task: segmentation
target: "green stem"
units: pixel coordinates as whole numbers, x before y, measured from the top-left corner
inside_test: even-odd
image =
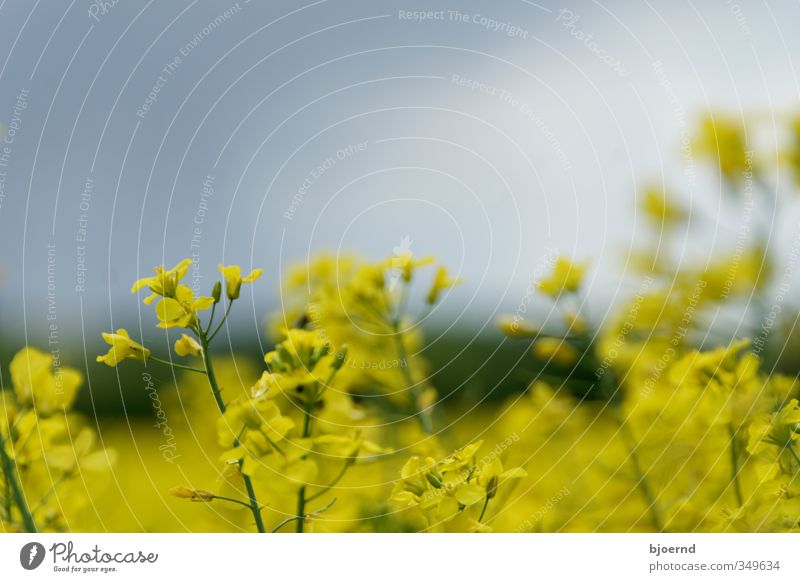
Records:
[[[654,527],[658,532],[663,531],[663,521],[661,517],[656,498],[648,482],[637,453],[637,442],[625,419],[621,418],[619,409],[621,398],[620,387],[610,367],[605,375],[597,377],[599,390],[610,408],[628,452],[637,479],[636,486],[647,504],[649,513]],[[601,359],[598,354],[596,344],[591,340],[591,336],[588,331],[583,334],[588,342],[587,350],[593,365],[601,366]]]
[[[490,499],[488,495],[487,495],[484,502],[478,521],[480,523],[483,519],[487,509]]]
[[[247,502],[242,501],[237,499],[218,495],[214,495],[214,499],[217,499],[241,505],[250,509],[251,505]]]
[[[296,516],[296,533],[303,533],[306,515],[305,514],[306,499],[305,494],[306,490],[306,486],[301,486],[298,492]],[[303,409],[304,416],[302,436],[304,439],[309,437],[311,432],[311,408],[314,404],[306,404]]]
[[[200,334],[200,338],[202,350],[203,361],[211,390],[220,413],[224,414],[226,411],[226,405],[221,395],[221,391],[218,385],[215,374],[212,360],[209,348],[209,343],[204,334]]]
[[[322,489],[314,494],[306,498],[306,502],[312,501],[318,498],[327,492],[335,486],[343,477],[348,469],[353,463],[354,459],[352,460],[348,459],[345,463],[340,471],[332,481]]]
[[[10,521],[13,501],[11,496],[9,493],[11,489],[11,485],[7,474],[4,470],[3,472],[5,484],[4,493],[4,519]]]
[[[205,333],[207,336],[213,323],[216,311],[217,303],[216,300],[212,306],[211,312],[209,316],[209,321],[204,333]],[[198,326],[199,328],[199,323]]]
[[[800,458],[794,448],[792,443],[790,443],[787,447],[798,466],[799,470],[800,468]]]
[[[151,355],[145,360],[151,360],[176,368],[195,372],[197,373],[206,374],[206,370],[189,366],[184,365],[168,361]]]
[[[648,505],[648,508],[654,528],[659,532],[663,531],[663,524],[654,495],[647,480],[636,451],[636,444],[632,434],[626,422],[615,415],[628,451],[637,479],[637,487]]]
[[[729,448],[730,452],[732,474],[732,478],[736,499],[739,507],[743,507],[743,498],[739,476],[739,471],[738,450],[735,430],[732,423],[728,423],[728,428],[730,439],[730,444]]]
[[[23,525],[25,529],[28,533],[36,533],[37,529],[32,515],[29,509],[21,486],[17,478],[14,463],[9,456],[5,448],[5,441],[1,432],[0,434],[0,460],[6,479],[10,486],[13,497],[22,517]]]
[[[270,533],[275,533],[279,531],[283,526],[287,524],[300,519],[300,516],[293,516],[284,520],[277,525]],[[318,515],[322,513],[328,509],[336,502],[336,498],[333,498],[328,504],[321,508],[317,510],[310,513],[309,516],[313,516]]]
[[[215,337],[222,327],[227,319],[230,313],[233,304],[233,300],[229,300],[225,313],[223,317],[216,328],[210,335],[204,334],[205,338],[206,336],[209,343]]]
[[[205,370],[211,390],[220,413],[224,415],[226,411],[227,407],[221,395],[221,391],[218,385],[209,348],[209,340],[204,332],[200,331],[198,335],[201,344],[203,359]],[[243,479],[248,496],[249,506],[259,533],[265,533],[266,530],[261,513],[261,507],[257,500],[256,494],[250,477],[242,473]],[[234,444],[235,448],[239,446],[239,439],[237,438]],[[243,461],[239,462],[240,470]]]
[[[410,363],[403,340],[403,335],[400,329],[400,323],[399,318],[395,318],[392,322],[393,336],[395,340],[400,365],[406,363],[400,366],[401,372],[414,400],[414,408],[417,412],[418,419],[424,431],[429,434],[433,432],[430,410],[419,410],[418,403],[419,390],[414,381],[410,368]]]

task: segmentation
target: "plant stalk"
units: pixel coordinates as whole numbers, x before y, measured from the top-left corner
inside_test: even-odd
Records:
[[[15,465],[9,456],[5,448],[5,441],[0,431],[0,460],[6,480],[9,485],[16,504],[20,512],[25,530],[29,533],[37,533],[37,528],[35,522],[27,504],[23,491],[16,474],[15,469]]]

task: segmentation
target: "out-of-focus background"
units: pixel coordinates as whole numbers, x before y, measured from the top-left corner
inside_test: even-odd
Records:
[[[401,249],[435,256],[465,280],[426,319],[426,356],[442,369],[436,381],[440,391],[491,397],[524,386],[531,374],[515,371],[527,346],[507,342],[495,330],[495,318],[503,312],[546,312],[551,306],[530,296],[531,283],[555,251],[592,262],[585,293],[590,315],[600,324],[618,299],[630,295],[626,249],[635,248],[641,221],[634,202],[645,181],[666,187],[692,209],[716,217],[715,227],[688,232],[678,256],[697,262],[733,244],[742,216],[726,214],[719,204],[720,177],[695,159],[690,146],[698,119],[712,109],[734,117],[762,114],[769,130],[757,139],[771,144],[796,106],[800,82],[794,66],[800,43],[793,29],[800,12],[795,2],[531,2],[366,2],[323,0],[312,2],[147,2],[82,0],[60,3],[0,1],[0,211],[0,319],[0,361],[5,382],[9,357],[26,342],[52,352],[87,375],[79,408],[112,419],[153,413],[136,371],[106,369],[93,361],[104,350],[99,332],[124,326],[156,351],[171,346],[129,285],[157,265],[191,257],[190,285],[207,295],[222,262],[265,268],[265,276],[245,294],[227,329],[226,349],[254,360],[270,347],[265,326],[286,268],[322,250],[355,252],[374,260]]]

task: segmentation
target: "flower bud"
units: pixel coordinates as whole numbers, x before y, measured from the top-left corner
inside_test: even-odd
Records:
[[[214,304],[219,303],[219,302],[221,298],[221,294],[222,286],[220,281],[217,281],[214,285],[212,292],[212,297],[214,300]]]
[[[486,488],[486,499],[493,499],[496,495],[499,482],[498,478],[495,474],[490,480]]]
[[[201,489],[193,489],[185,485],[180,485],[170,489],[169,493],[174,496],[187,499],[198,502],[208,502],[213,500],[217,496],[212,492]]]
[[[539,327],[530,322],[523,319],[518,316],[505,316],[498,321],[498,327],[503,334],[511,338],[527,338],[536,337],[540,332]]]
[[[331,365],[332,370],[339,370],[343,366],[346,361],[348,352],[347,346],[342,346],[341,350],[337,352],[334,360]]]
[[[426,479],[431,485],[437,489],[440,489],[442,486],[442,481],[440,477],[433,473],[429,472],[430,473],[426,473]]]
[[[578,350],[564,340],[556,338],[545,338],[537,341],[533,346],[532,351],[535,356],[541,360],[550,361],[560,366],[567,367],[575,364],[580,356]]]

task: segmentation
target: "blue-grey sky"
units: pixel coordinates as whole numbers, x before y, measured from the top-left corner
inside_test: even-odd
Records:
[[[195,255],[200,290],[210,286],[218,262],[264,267],[266,273],[237,320],[254,328],[274,304],[280,271],[318,250],[351,250],[377,259],[407,239],[415,253],[435,255],[466,281],[447,297],[441,312],[476,326],[521,303],[534,272],[553,248],[594,262],[590,292],[601,305],[620,291],[623,251],[634,239],[640,222],[633,210],[634,191],[646,181],[664,182],[697,205],[713,204],[714,176],[679,150],[698,116],[711,106],[740,116],[743,111],[787,114],[795,109],[800,85],[793,62],[800,53],[800,39],[794,31],[800,12],[797,2],[454,1],[174,2],[1,0],[0,5],[0,120],[7,132],[0,149],[1,315],[6,337],[42,342],[53,323],[62,342],[84,331],[93,345],[101,328],[136,322],[138,300],[128,292],[132,281],[158,265]]]

